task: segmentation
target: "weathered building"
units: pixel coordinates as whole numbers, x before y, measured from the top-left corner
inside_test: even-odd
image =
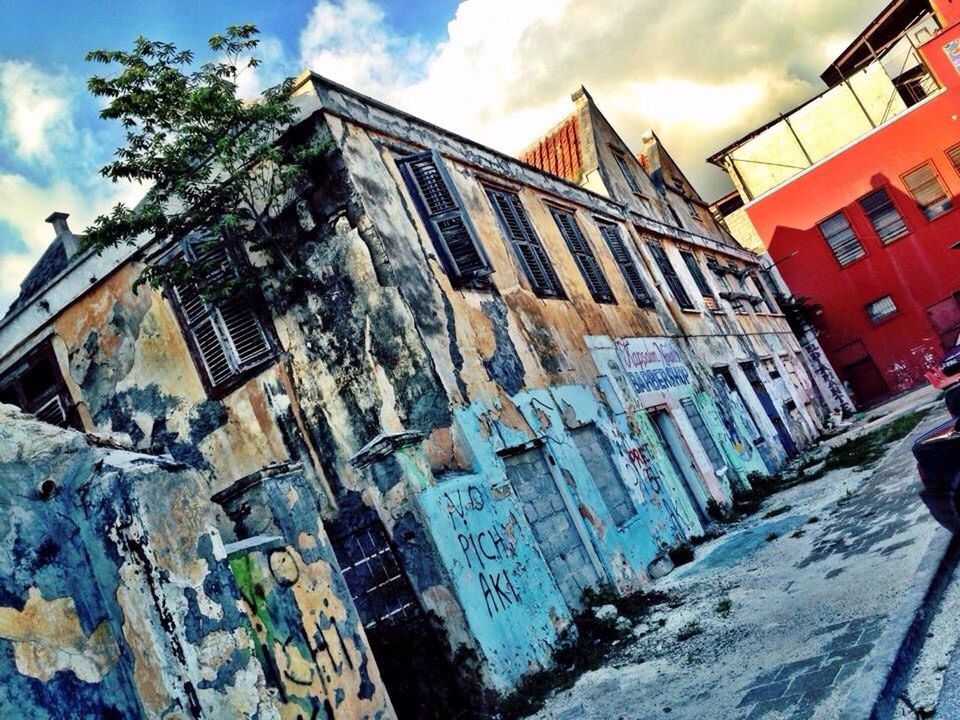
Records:
[[[816,325],[826,355],[859,404],[869,404],[922,383],[960,334],[960,258],[951,247],[957,240],[956,197],[960,189],[960,137],[956,125],[957,92],[960,85],[960,16],[954,3],[943,0],[893,0],[821,76],[829,89],[721,150],[709,160],[728,172],[737,190],[714,205],[734,235],[748,248],[767,251],[790,290],[820,308]]]
[[[295,285],[276,283],[273,256],[224,246],[217,249],[220,273],[256,275],[263,293],[209,300],[198,285],[131,289],[143,266],[176,252],[197,253],[194,244],[160,249],[149,241],[97,255],[80,250],[60,214],[57,239],[24,284],[22,294],[0,326],[0,397],[48,420],[96,432],[126,435],[138,450],[169,455],[201,472],[206,493],[232,518],[237,542],[272,534],[331,549],[346,585],[336,602],[355,608],[397,713],[426,718],[445,673],[503,693],[525,672],[548,663],[553,643],[579,606],[582,589],[604,583],[628,591],[667,567],[666,550],[700,534],[752,472],[771,472],[818,432],[817,390],[798,355],[800,348],[758,276],[756,258],[729,240],[654,137],[645,149],[646,171],[582,91],[563,158],[518,161],[308,73],[296,93],[303,112],[296,132],[331,148],[308,168],[283,221],[296,229],[297,244],[287,249],[303,269]],[[317,498],[318,531],[309,537],[270,530],[281,518],[259,517],[263,468],[278,467]],[[472,702],[472,696],[453,693],[448,702]]]

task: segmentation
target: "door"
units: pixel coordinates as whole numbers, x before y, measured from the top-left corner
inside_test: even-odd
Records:
[[[523,504],[524,513],[534,532],[544,558],[568,606],[575,610],[582,606],[581,597],[583,589],[596,586],[602,581],[593,558],[568,509],[548,464],[542,448],[536,447],[504,458],[506,474],[516,494]]]
[[[779,440],[788,456],[792,457],[796,454],[797,448],[771,398],[752,363],[742,363],[741,367],[747,379],[757,396],[766,415],[774,426]]]
[[[698,493],[693,489],[700,486],[699,476],[693,464],[686,447],[668,411],[662,408],[654,408],[648,413],[661,445],[675,474],[680,480],[690,505],[695,512],[698,520],[705,529],[710,523],[698,498]]]
[[[868,356],[848,365],[842,367],[842,375],[849,384],[852,390],[855,402],[860,406],[867,404],[888,394],[889,388],[873,360]]]

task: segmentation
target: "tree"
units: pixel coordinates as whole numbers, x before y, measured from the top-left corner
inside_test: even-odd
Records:
[[[202,251],[224,241],[271,253],[289,274],[299,273],[276,218],[287,205],[306,164],[326,149],[317,143],[291,142],[286,133],[298,115],[291,97],[294,86],[292,77],[266,90],[255,102],[237,97],[237,80],[242,72],[258,67],[260,60],[250,55],[258,46],[258,29],[252,24],[228,26],[223,34],[211,36],[208,46],[219,58],[193,69],[194,52],[139,36],[130,50],[93,50],[85,59],[117,68],[114,74],[90,77],[87,88],[95,96],[109,101],[100,113],[102,119],[121,121],[127,142],[116,151],[114,160],[100,170],[110,181],[136,181],[150,187],[145,198],[133,209],[118,203],[108,215],[100,215],[85,233],[85,245],[98,251],[124,243],[132,243],[145,233],[161,245],[186,240],[198,243],[198,259],[191,265],[181,256],[166,263],[150,264],[137,282],[157,287],[170,280],[183,282],[209,273],[210,254]],[[224,292],[230,288],[219,287],[206,292]]]

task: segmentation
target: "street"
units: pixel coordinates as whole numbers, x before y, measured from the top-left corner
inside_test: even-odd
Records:
[[[907,437],[893,443],[873,469],[841,469],[767,498],[757,512],[719,538],[698,548],[696,560],[653,584],[655,589],[675,596],[675,608],[661,607],[634,627],[629,639],[604,666],[581,677],[574,687],[550,697],[537,720],[688,718],[692,720],[738,718],[777,720],[829,719],[838,717],[855,678],[902,596],[936,526],[917,496],[918,481],[910,449],[913,439],[946,415],[936,404]]]

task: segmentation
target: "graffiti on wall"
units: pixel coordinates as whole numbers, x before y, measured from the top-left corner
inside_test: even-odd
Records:
[[[457,543],[462,553],[468,569],[476,573],[477,582],[483,596],[487,613],[491,617],[515,603],[522,601],[510,577],[509,563],[517,555],[503,528],[483,517],[484,493],[478,485],[471,484],[464,488],[459,488],[443,493],[448,505],[448,516],[457,535]]]
[[[851,413],[855,410],[847,394],[840,383],[836,375],[826,362],[822,351],[818,346],[811,343],[802,345],[804,354],[809,362],[809,366],[816,378],[826,390],[825,398],[840,409]]]

